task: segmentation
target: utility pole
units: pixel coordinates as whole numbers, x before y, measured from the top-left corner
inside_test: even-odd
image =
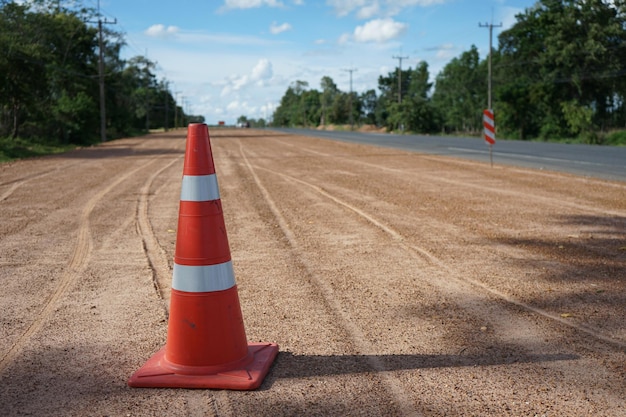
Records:
[[[354,68],[349,68],[351,69],[346,69],[343,71],[349,72],[350,76],[350,86],[349,103],[349,107],[350,111],[349,116],[350,120],[351,130],[352,131],[354,126],[353,115],[352,94],[352,73],[358,71],[358,70]]]
[[[104,63],[102,24],[117,24],[117,19],[110,21],[107,19],[102,20],[100,13],[100,1],[98,0],[97,6],[98,14],[98,22],[91,21],[88,23],[98,23],[99,55],[99,78],[100,100],[100,119],[101,142],[106,142],[106,116],[105,93]]]
[[[502,22],[498,25],[494,25],[492,21],[492,23],[485,24],[479,23],[479,27],[485,27],[489,28],[489,48],[488,71],[488,110],[493,113],[492,100],[492,41],[493,27],[502,27]],[[489,146],[489,150],[491,166],[493,167],[493,161],[492,144],[490,141]]]
[[[150,112],[151,108],[150,97],[150,80],[146,78],[146,91],[147,93],[145,98],[146,120],[146,132],[150,132]],[[148,51],[146,48],[145,53],[145,73],[148,74],[149,72],[149,68]]]
[[[484,23],[486,24],[479,23],[479,27],[483,28],[484,27],[489,28],[489,38],[488,73],[488,109],[493,110],[492,105],[492,36],[494,27],[502,27],[502,22],[498,25],[494,25],[493,23]]]
[[[175,94],[175,100],[174,119],[175,117],[174,124],[174,128],[177,129],[178,127],[178,95],[182,93],[180,91],[176,91]]]
[[[401,103],[402,99],[401,94],[401,83],[402,65],[402,61],[403,59],[407,59],[410,57],[406,56],[405,57],[399,56],[392,56],[393,59],[397,59],[399,60],[398,79],[398,103]]]
[[[164,131],[166,132],[168,131],[169,101],[170,96],[169,89],[169,83],[166,81],[164,81],[165,91],[165,95],[164,93],[165,99],[165,118]]]
[[[185,109],[186,103],[186,98],[185,96],[181,96],[181,105],[182,103],[181,110],[182,114],[181,115],[181,126],[182,124],[183,128],[188,121],[187,118],[187,114]]]

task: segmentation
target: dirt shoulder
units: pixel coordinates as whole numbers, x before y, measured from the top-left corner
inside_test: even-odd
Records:
[[[125,382],[165,341],[185,139],[184,130],[116,141],[62,155],[0,165],[0,281],[4,287],[0,297],[0,415],[194,416],[359,415],[438,416],[625,415],[626,369],[626,184],[447,158],[248,129],[211,131],[213,153],[248,340],[279,343],[280,353],[262,387],[254,392],[129,388]]]

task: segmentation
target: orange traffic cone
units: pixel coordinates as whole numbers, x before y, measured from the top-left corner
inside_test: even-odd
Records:
[[[142,367],[132,375],[128,382],[130,387],[166,387],[250,390],[259,387],[278,353],[278,345],[271,343],[247,343],[225,226],[207,127],[205,124],[189,124],[188,131],[181,194],[170,304],[170,312],[166,345]]]

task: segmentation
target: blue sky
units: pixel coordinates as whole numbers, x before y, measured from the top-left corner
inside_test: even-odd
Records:
[[[329,75],[343,92],[350,89],[350,69],[356,69],[352,73],[352,90],[360,93],[369,89],[377,89],[377,78],[396,69],[400,61],[392,57],[409,57],[402,60],[402,68],[415,67],[419,61],[427,61],[432,79],[453,58],[476,44],[483,59],[488,50],[489,30],[479,27],[479,23],[503,24],[503,28],[494,28],[494,46],[501,30],[509,27],[516,21],[514,16],[535,4],[533,0],[185,0],[99,0],[103,18],[118,21],[111,27],[124,33],[127,44],[122,53],[124,59],[143,54],[157,63],[157,77],[170,81],[170,89],[188,113],[202,115],[210,125],[222,120],[231,125],[242,115],[252,118],[270,118],[289,85],[297,80],[307,81],[310,88],[320,89],[320,79]],[[97,8],[97,0],[87,0],[87,4]]]

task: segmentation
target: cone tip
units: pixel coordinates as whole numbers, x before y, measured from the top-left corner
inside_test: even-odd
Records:
[[[188,126],[188,135],[191,136],[208,136],[208,126],[204,123],[190,123]]]
[[[183,175],[205,175],[214,174],[215,170],[212,155],[208,130],[208,126],[203,123],[191,123],[188,128],[186,149]]]

